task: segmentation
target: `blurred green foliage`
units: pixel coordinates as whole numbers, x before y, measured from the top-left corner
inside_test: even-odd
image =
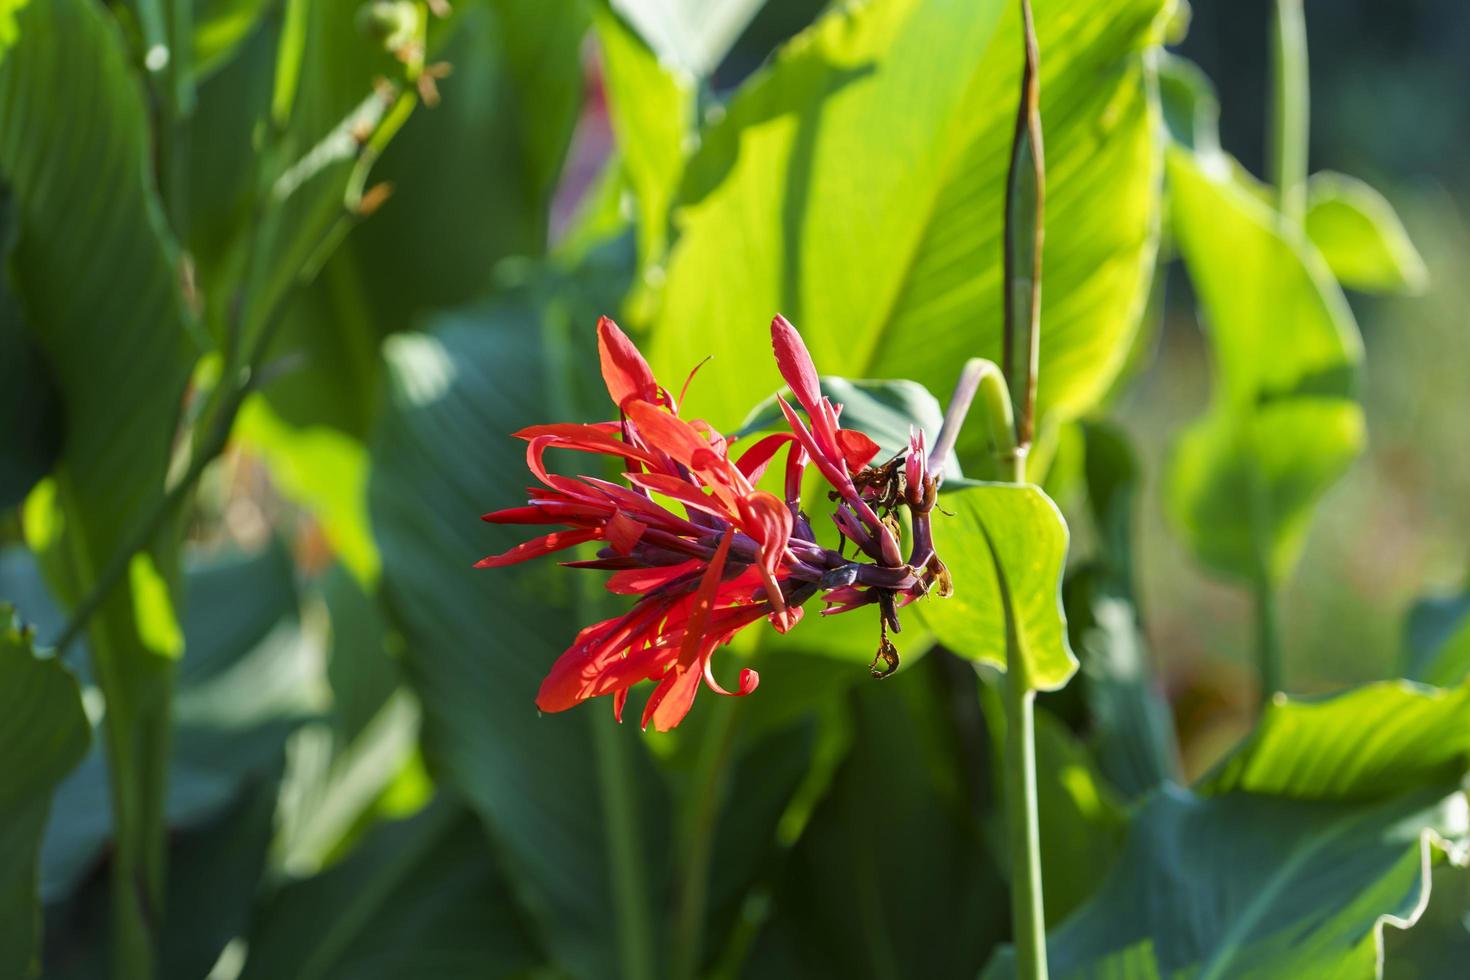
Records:
[[[1387,944],[1389,972],[1424,977],[1465,945],[1466,575],[1470,477],[1465,195],[1464,12],[1449,0],[1311,10],[1314,175],[1302,226],[1283,225],[1261,163],[1269,4],[1195,2],[1189,34],[1166,56],[1187,10],[1167,0],[1037,1],[1048,170],[1036,487],[1001,487],[980,420],[960,440],[936,533],[958,587],[905,621],[903,671],[880,686],[867,678],[876,630],[863,613],[740,636],[728,655],[763,675],[751,698],[704,698],[677,732],[644,734],[595,707],[539,718],[536,687],[581,626],[622,610],[590,577],[547,565],[475,573],[472,562],[518,539],[474,517],[524,496],[522,424],[606,418],[591,324],[616,314],[671,388],[709,353],[686,407],[724,430],[759,428],[778,383],[764,329],[776,311],[798,323],[849,423],[896,450],[914,423],[930,430],[966,357],[1001,358],[1002,213],[1021,59],[1018,5],[1005,0],[874,0],[855,4],[601,0],[390,1],[0,0],[0,602],[0,801],[0,976],[96,977],[971,976],[1009,971],[1001,677],[1009,631],[1043,696],[1037,720],[1046,910],[1055,975],[1373,976]],[[1251,728],[1241,598],[1199,574],[1207,568],[1280,600],[1286,689],[1303,694],[1403,674],[1326,700],[1277,695]]]

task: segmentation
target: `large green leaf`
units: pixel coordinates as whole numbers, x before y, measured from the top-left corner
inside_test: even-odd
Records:
[[[1060,593],[1068,542],[1067,526],[1057,507],[1038,487],[1001,484],[974,484],[944,495],[940,505],[955,515],[933,514],[934,547],[953,575],[955,595],[946,599],[931,595],[919,603],[920,616],[942,644],[960,656],[1005,668],[1007,661],[1007,633],[1013,627],[1026,682],[1036,690],[1054,690],[1064,685],[1078,667],[1069,646]]]
[[[286,884],[265,902],[249,935],[243,979],[288,977],[310,980],[333,977],[374,980],[404,977],[498,977],[519,975],[540,963],[541,956],[475,821],[457,805],[441,800],[410,820],[377,828],[345,861],[318,876]]]
[[[539,917],[557,962],[579,976],[608,976],[627,964],[651,955],[650,922],[636,918],[650,907],[649,884],[664,881],[657,825],[664,814],[659,788],[641,770],[636,727],[616,728],[604,703],[568,714],[540,717],[534,702],[541,679],[583,623],[598,617],[577,608],[578,578],[548,561],[511,571],[476,571],[470,566],[484,554],[503,550],[525,535],[478,524],[478,514],[525,497],[524,450],[509,434],[528,424],[566,418],[572,408],[553,404],[565,387],[556,357],[574,357],[573,366],[596,364],[591,327],[565,338],[534,306],[510,306],[482,314],[445,318],[433,333],[398,336],[388,342],[388,406],[374,442],[371,500],[374,530],[384,558],[383,588],[406,640],[404,666],[425,707],[423,743],[433,772],[465,795],[500,846],[530,909]]]
[[[1269,706],[1258,730],[1193,793],[1167,787],[1142,805],[1116,871],[1095,898],[1048,939],[1054,976],[1372,976],[1381,957],[1383,925],[1413,923],[1428,901],[1429,868],[1470,832],[1470,808],[1458,786],[1470,767],[1470,744],[1462,724],[1470,688],[1445,691],[1397,682],[1373,685],[1317,703],[1279,698]]]
[[[55,787],[79,763],[87,749],[90,731],[76,679],[55,659],[35,655],[32,634],[18,624],[12,607],[0,604],[0,768],[6,775],[0,783],[0,973],[7,977],[25,977],[36,973],[40,911],[38,891],[40,843]]]
[[[785,48],[772,67],[738,94],[688,166],[667,284],[654,334],[653,361],[661,376],[678,377],[711,352],[722,373],[700,380],[690,395],[690,410],[723,427],[737,420],[755,393],[779,387],[766,333],[772,314],[782,311],[801,328],[821,370],[850,377],[903,376],[946,392],[966,357],[999,359],[1001,347],[1001,240],[1005,169],[1014,123],[1022,53],[1018,4],[882,0],[832,12]],[[1144,300],[1155,249],[1159,163],[1144,63],[1162,1],[1116,0],[1080,5],[1057,1],[1036,4],[1042,60],[1041,90],[1049,172],[1040,397],[1042,406],[1073,414],[1094,404],[1122,364]]]
[[[594,9],[594,20],[603,56],[603,73],[610,122],[618,143],[621,165],[636,200],[640,265],[646,278],[652,265],[662,261],[668,240],[671,206],[677,192],[686,156],[693,141],[695,98],[693,79],[662,61],[610,7],[600,1]]]
[[[1210,412],[1186,430],[1174,454],[1168,484],[1168,510],[1175,527],[1200,560],[1220,573],[1248,580],[1278,581],[1289,571],[1298,555],[1313,505],[1359,453],[1364,439],[1361,410],[1353,399],[1362,343],[1344,297],[1311,244],[1283,232],[1278,217],[1227,168],[1222,172],[1178,148],[1170,149],[1168,166],[1175,235],[1197,292],[1214,357],[1215,389]]]
[[[1204,792],[1221,793],[1237,790],[1300,799],[1343,799],[1382,798],[1470,770],[1470,728],[1463,723],[1470,704],[1470,685],[1447,690],[1395,680],[1366,686],[1341,695],[1316,701],[1288,699],[1278,695],[1249,739],[1201,784]]]
[[[32,541],[50,555],[61,592],[73,600],[88,588],[120,543],[159,499],[193,349],[178,283],[175,251],[152,186],[148,115],[119,32],[96,5],[69,0],[4,6],[0,20],[13,20],[14,31],[0,51],[0,103],[7,107],[0,133],[0,174],[12,185],[20,233],[11,262],[12,284],[26,323],[55,376],[68,420],[65,450],[54,483],[36,494]],[[94,622],[93,654],[126,675],[154,670],[179,652],[165,642],[174,631],[169,622],[141,623],[145,615],[169,619],[168,591],[151,590],[160,601],[148,605],[124,583]],[[171,560],[165,555],[142,563],[128,580],[139,586],[169,575]],[[115,709],[125,717],[134,706],[121,702]],[[129,411],[115,410],[122,399]]]
[[[1418,292],[1426,286],[1429,273],[1392,206],[1382,195],[1361,180],[1325,171],[1311,176],[1308,185],[1308,209],[1305,220],[1306,231],[1339,282],[1346,286],[1372,292]]]
[[[181,403],[196,348],[182,298],[176,252],[157,199],[149,112],[120,31],[102,6],[82,0],[5,1],[0,12],[0,174],[14,193],[21,233],[11,261],[12,283],[30,333],[53,372],[67,420],[65,446],[55,474],[29,494],[25,511],[27,541],[45,557],[48,576],[69,605],[90,592],[123,546],[161,505]],[[145,963],[148,955],[136,939],[149,933],[147,903],[160,897],[163,842],[156,815],[164,798],[169,682],[183,640],[174,614],[177,559],[173,528],[165,528],[148,549],[132,556],[118,582],[88,622],[89,650],[108,703],[104,721],[120,811],[118,917],[133,924],[121,932],[133,963]]]
[[[1238,793],[1206,800],[1178,788],[1167,788],[1146,802],[1134,818],[1127,845],[1109,881],[1079,913],[1047,937],[1052,977],[1111,977],[1146,980],[1162,977],[1373,977],[1385,924],[1412,922],[1426,898],[1428,864],[1440,855],[1437,834],[1464,834],[1464,802],[1452,783],[1367,806],[1336,802],[1306,802]],[[987,978],[1015,975],[1010,957],[1001,957],[986,971]]]

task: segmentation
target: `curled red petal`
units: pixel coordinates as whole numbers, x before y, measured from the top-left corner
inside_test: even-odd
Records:
[[[624,708],[628,695],[628,689],[624,688],[614,692],[613,698],[613,707],[615,719],[621,725]]]
[[[658,386],[650,367],[637,348],[613,320],[603,315],[597,323],[598,343],[602,375],[613,403],[622,409],[630,399],[657,400]]]
[[[475,568],[500,567],[509,565],[569,548],[582,543],[601,538],[603,533],[599,528],[588,528],[553,532],[518,545],[501,554],[489,556],[475,563]]]
[[[754,491],[740,501],[741,526],[760,546],[760,560],[758,565],[768,598],[774,610],[779,614],[784,614],[786,607],[777,576],[794,524],[791,510],[782,500],[764,491]]]
[[[712,673],[711,665],[712,658],[706,658],[704,664],[704,677],[707,686],[716,693],[727,696],[747,696],[757,688],[759,683],[759,673],[750,668],[742,668],[739,675],[737,691],[732,692],[724,689],[715,679]]]

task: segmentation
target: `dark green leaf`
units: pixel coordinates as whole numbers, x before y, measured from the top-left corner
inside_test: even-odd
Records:
[[[579,609],[578,586],[596,587],[548,561],[512,570],[475,570],[472,563],[525,537],[518,530],[480,524],[478,514],[525,498],[524,450],[509,434],[526,425],[574,416],[572,406],[554,403],[563,387],[556,357],[575,357],[571,365],[596,365],[591,325],[563,337],[564,322],[531,306],[515,306],[442,320],[433,333],[398,336],[388,343],[388,408],[374,442],[371,499],[374,531],[384,558],[383,588],[406,641],[404,666],[425,707],[423,746],[436,776],[460,790],[504,849],[505,861],[545,929],[557,962],[580,976],[615,974],[622,955],[649,956],[656,947],[638,910],[654,907],[649,888],[662,882],[663,845],[656,829],[665,813],[658,784],[649,782],[634,726],[615,728],[607,704],[588,705],[568,715],[540,716],[534,702],[542,677],[579,628],[599,617]]]
[[[0,769],[6,776],[0,783],[0,975],[23,978],[37,973],[40,912],[38,889],[40,844],[55,787],[81,760],[87,750],[90,728],[75,678],[56,659],[36,656],[31,632],[22,629],[12,607],[0,603]]]
[[[535,967],[541,959],[476,822],[458,806],[442,799],[411,820],[379,827],[345,861],[319,876],[287,884],[266,902],[250,934],[243,980],[316,980],[331,977],[377,980],[404,977],[506,977]]]
[[[1411,609],[1407,624],[1406,647],[1402,675],[1421,682],[1443,686],[1454,686],[1463,683],[1470,674],[1470,591],[1462,594],[1422,599]]]

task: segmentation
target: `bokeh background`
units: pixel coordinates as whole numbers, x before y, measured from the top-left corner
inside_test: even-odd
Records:
[[[1286,685],[1292,691],[1323,692],[1398,674],[1406,613],[1424,592],[1459,590],[1470,572],[1470,455],[1462,424],[1470,415],[1470,111],[1470,7],[1448,0],[1385,4],[1364,0],[1307,3],[1312,97],[1310,169],[1353,173],[1375,185],[1394,203],[1431,271],[1424,296],[1386,298],[1349,294],[1368,349],[1363,388],[1370,449],[1325,499],[1283,603]],[[1250,721],[1253,627],[1246,593],[1212,583],[1170,537],[1162,519],[1157,477],[1178,419],[1194,417],[1205,403],[1207,366],[1186,279],[1176,266],[1169,283],[1168,315],[1156,361],[1119,407],[1147,460],[1152,489],[1141,526],[1141,574],[1149,633],[1176,708],[1188,770],[1200,773],[1231,744]],[[1189,34],[1177,50],[1204,68],[1219,88],[1221,143],[1255,174],[1263,175],[1269,99],[1269,2],[1196,0]]]

